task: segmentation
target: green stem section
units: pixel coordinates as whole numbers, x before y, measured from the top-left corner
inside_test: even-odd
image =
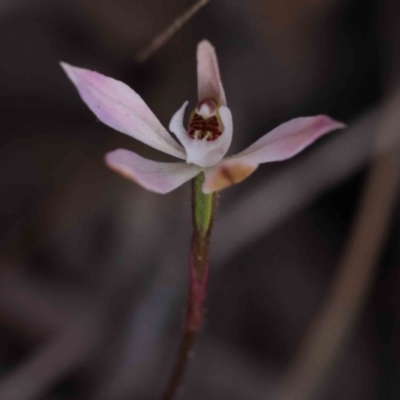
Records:
[[[203,172],[193,179],[192,187],[193,205],[193,230],[197,230],[204,238],[211,233],[211,229],[213,221],[216,202],[216,193],[208,194],[204,194],[202,191],[202,185],[204,181],[204,177]]]
[[[192,348],[198,333],[203,325],[204,303],[207,287],[209,271],[209,244],[215,212],[217,199],[217,193],[205,194],[202,191],[202,185],[204,181],[204,176],[201,172],[192,182],[192,200],[193,230],[189,261],[189,289],[187,311],[183,335],[174,369],[169,383],[162,399],[165,400],[174,400],[182,383],[187,364],[189,355],[192,353]]]

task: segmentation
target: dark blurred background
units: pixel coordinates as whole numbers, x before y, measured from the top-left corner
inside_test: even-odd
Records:
[[[123,146],[155,160],[162,156],[154,150],[97,122],[59,67],[59,60],[98,71],[127,83],[140,94],[166,127],[172,114],[188,98],[193,106],[196,97],[195,50],[197,42],[206,37],[216,47],[227,98],[234,117],[233,153],[243,148],[277,125],[293,117],[323,113],[349,123],[350,129],[329,135],[289,162],[262,165],[250,180],[222,192],[213,239],[211,272],[206,321],[189,368],[182,399],[271,400],[311,321],[328,293],[352,222],[371,159],[377,116],[384,97],[395,89],[400,76],[399,3],[394,0],[250,0],[212,1],[145,62],[139,63],[135,56],[192,4],[191,0],[0,0],[0,118],[1,122],[0,175],[1,276],[0,285],[0,400],[103,400],[158,399],[172,369],[185,311],[188,251],[190,239],[190,184],[166,196],[149,193],[105,168],[103,154]],[[399,219],[396,211],[391,218],[390,233],[365,305],[346,347],[314,396],[319,399],[396,399],[400,396],[399,277]]]

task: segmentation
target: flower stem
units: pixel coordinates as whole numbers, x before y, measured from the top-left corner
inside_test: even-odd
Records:
[[[189,289],[187,310],[183,335],[174,369],[166,390],[162,399],[165,400],[173,400],[176,396],[179,389],[182,383],[188,360],[197,335],[203,325],[204,303],[206,294],[209,271],[209,245],[211,233],[215,212],[217,200],[217,193],[205,194],[202,191],[202,185],[204,180],[204,176],[201,172],[192,182],[192,204],[193,230],[189,260]]]

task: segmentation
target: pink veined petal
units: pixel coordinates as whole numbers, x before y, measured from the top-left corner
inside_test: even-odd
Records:
[[[106,154],[105,159],[106,164],[113,170],[126,178],[131,180],[150,191],[163,194],[170,192],[194,177],[202,171],[198,166],[188,164],[183,162],[173,163],[158,162],[146,159],[131,151],[123,149],[119,149]]]
[[[186,155],[184,149],[175,141],[138,94],[125,84],[112,78],[108,77],[96,72],[72,66],[65,63],[60,64],[79,92],[83,100],[100,121],[122,133],[126,134],[156,149],[171,155],[182,159],[186,159]]]
[[[226,100],[224,90],[222,84],[218,63],[214,47],[205,39],[198,44],[197,51],[197,68],[198,90],[198,100],[200,102],[206,98],[212,98],[220,105],[226,106]]]
[[[293,157],[311,144],[317,139],[323,135],[337,129],[345,128],[346,125],[327,116],[322,115],[311,117],[304,117],[296,118],[282,124],[267,134],[262,137],[243,151],[232,157],[234,159],[253,164],[257,164],[276,161],[281,161]]]
[[[221,190],[244,180],[256,170],[259,164],[253,164],[245,161],[229,158],[223,160],[215,166],[204,171],[205,177],[202,189],[203,193],[207,194]]]

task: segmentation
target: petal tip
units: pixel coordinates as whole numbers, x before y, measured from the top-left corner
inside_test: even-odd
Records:
[[[115,154],[116,153],[121,150],[123,149],[117,149],[106,153],[104,156],[104,161],[107,165],[112,162],[112,160]]]
[[[128,168],[124,167],[123,163],[121,163],[121,157],[123,157],[123,153],[127,151],[123,149],[119,149],[109,152],[104,155],[104,161],[107,167],[125,178],[130,180],[136,183],[141,184],[135,180],[132,175]]]
[[[62,69],[68,74],[69,71],[72,70],[72,66],[69,64],[63,61],[59,61],[59,64]]]
[[[67,74],[72,73],[77,69],[77,68],[68,63],[64,62],[65,61],[60,61],[59,64],[61,67]]]
[[[323,115],[325,114],[318,116],[321,124],[331,126],[331,127],[332,130],[337,129],[343,129],[347,127],[348,125],[342,122],[332,118],[327,115]]]
[[[59,65],[65,70],[73,66],[70,65],[70,64],[64,61],[59,61]]]
[[[83,68],[77,67],[63,61],[60,61],[60,65],[71,81],[76,85],[81,81],[90,81],[94,82],[100,80],[101,82],[104,77],[103,75],[95,71]],[[112,80],[114,78],[106,78]]]
[[[61,67],[64,71],[70,80],[75,84],[77,83],[77,73],[79,70],[79,68],[75,67],[74,66],[63,61],[60,61],[59,63]]]
[[[129,151],[124,149],[118,149],[108,152],[104,155],[104,161],[107,166],[113,170],[120,173],[119,165],[121,164],[121,160],[124,156],[124,154]]]
[[[203,48],[207,50],[215,50],[214,46],[211,43],[211,42],[206,39],[203,39],[198,43],[197,48],[199,50]]]

